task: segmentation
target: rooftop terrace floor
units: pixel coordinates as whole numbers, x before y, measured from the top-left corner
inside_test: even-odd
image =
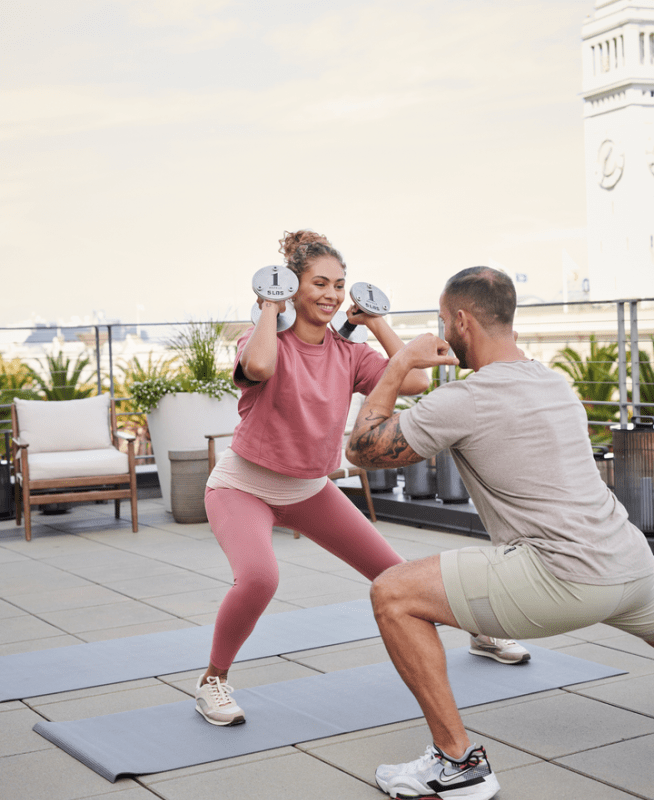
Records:
[[[133,535],[126,507],[121,521],[114,520],[112,504],[77,506],[63,516],[33,514],[33,541],[27,542],[13,520],[0,522],[0,655],[24,652],[213,623],[217,607],[229,585],[232,573],[207,524],[177,525],[158,499],[139,500],[140,531]],[[287,800],[310,797],[315,800],[344,796],[375,800],[385,797],[373,783],[376,765],[417,759],[429,742],[427,726],[419,719],[170,772],[123,779],[111,784],[31,730],[36,721],[78,719],[178,701],[191,697],[199,670],[0,704],[0,796],[5,800],[77,800],[106,797],[115,800],[200,800],[235,796]],[[617,800],[631,797],[654,798],[654,649],[605,625],[597,625],[569,634],[536,641],[538,645],[629,671],[621,676],[466,709],[462,714],[472,740],[484,743],[501,785],[500,800]],[[275,613],[368,597],[369,583],[350,568],[306,539],[276,528],[273,538],[281,573],[280,589],[266,613]],[[380,638],[236,664],[229,679],[239,689],[388,660]],[[379,521],[376,526],[401,555],[410,560],[476,542],[467,536]],[[468,635],[452,628],[441,628],[446,649],[467,645]]]

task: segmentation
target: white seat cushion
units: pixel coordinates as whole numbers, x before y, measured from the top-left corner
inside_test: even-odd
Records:
[[[109,448],[29,454],[29,464],[30,480],[38,480],[83,477],[98,476],[128,473],[128,456],[113,447]]]
[[[89,398],[65,401],[37,401],[14,398],[17,412],[20,437],[30,445],[30,455],[34,453],[88,450],[108,448],[112,446],[109,421],[110,395],[104,394]]]

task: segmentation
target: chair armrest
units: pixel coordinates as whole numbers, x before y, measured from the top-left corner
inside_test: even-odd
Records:
[[[233,436],[233,431],[228,433],[210,434],[206,434],[205,436],[208,440],[212,440],[216,438],[223,438]]]
[[[136,437],[134,434],[120,430],[117,430],[113,432],[115,436],[129,442],[130,441],[135,441]]]
[[[12,441],[16,447],[23,449],[27,449],[29,447],[29,443],[28,443],[24,441],[19,437],[12,437]]]

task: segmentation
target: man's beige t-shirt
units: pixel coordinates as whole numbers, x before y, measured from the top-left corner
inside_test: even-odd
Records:
[[[654,557],[643,534],[629,521],[626,510],[601,479],[592,454],[586,411],[563,377],[536,361],[491,363],[465,379],[443,385],[400,414],[401,429],[410,447],[425,459],[448,447],[493,545],[526,543],[536,551],[545,565],[556,577],[574,582],[607,585],[637,579],[654,571]]]

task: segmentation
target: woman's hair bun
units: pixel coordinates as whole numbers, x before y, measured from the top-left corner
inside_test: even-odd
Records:
[[[310,230],[299,230],[301,231],[291,232],[285,231],[282,239],[279,240],[280,247],[278,252],[282,253],[287,261],[291,260],[294,254],[301,245],[308,245],[314,243],[320,243],[331,247],[329,240],[323,235]]]

